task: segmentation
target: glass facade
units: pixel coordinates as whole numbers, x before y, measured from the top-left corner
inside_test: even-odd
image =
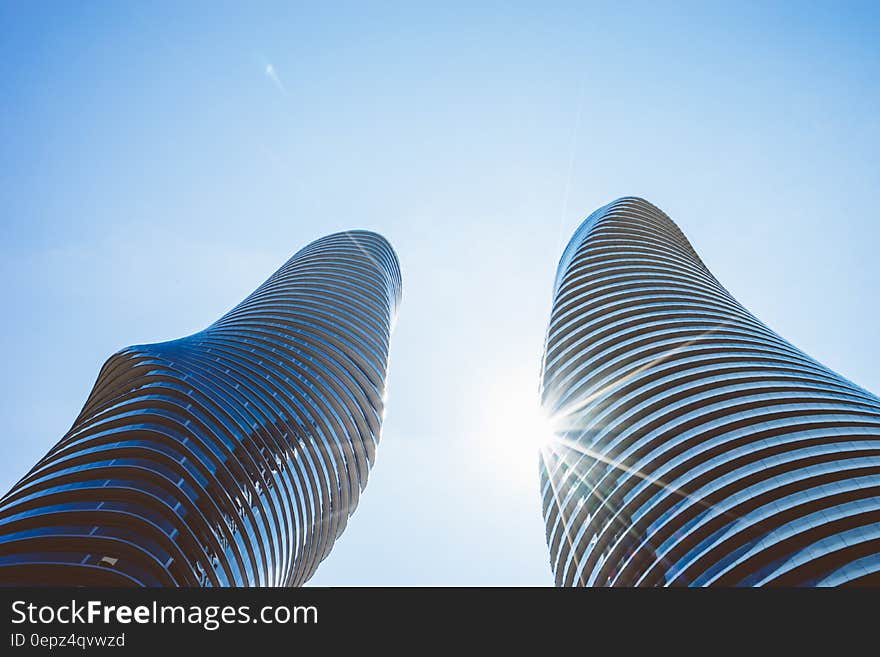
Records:
[[[542,403],[556,430],[555,439],[541,450],[541,490],[551,565],[559,586],[722,586],[879,584],[880,580],[880,399],[810,358],[762,324],[721,286],[671,219],[645,199],[622,198],[594,212],[577,230],[559,262],[542,369]]]
[[[373,463],[382,423],[390,336],[401,294],[400,268],[395,253],[383,237],[363,230],[325,236],[302,249],[241,303],[204,331],[178,340],[123,349],[106,362],[74,426],[0,502],[0,583],[11,584],[186,586],[289,586],[303,584],[327,555],[355,509]]]

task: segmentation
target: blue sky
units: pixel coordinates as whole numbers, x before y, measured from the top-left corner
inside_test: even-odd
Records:
[[[170,339],[201,329],[237,302],[306,242],[346,227],[377,230],[390,239],[401,260],[405,294],[393,343],[387,418],[378,460],[359,510],[312,584],[552,584],[539,508],[535,450],[521,417],[534,398],[555,265],[570,234],[588,213],[620,195],[643,195],[673,216],[721,282],[767,324],[822,362],[874,392],[880,391],[878,323],[880,142],[880,12],[875,3],[314,3],[6,3],[0,5],[0,186],[4,369],[0,397],[4,430],[0,488],[7,489],[71,426],[106,356],[126,345]]]

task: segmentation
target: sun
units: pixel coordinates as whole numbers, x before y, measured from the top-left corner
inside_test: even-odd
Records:
[[[498,479],[504,479],[533,488],[538,480],[538,464],[542,451],[551,449],[557,437],[553,421],[545,413],[540,405],[535,372],[507,372],[496,377],[486,388],[482,410],[482,417],[477,434],[484,460]]]
[[[515,434],[523,443],[539,450],[548,448],[557,438],[553,423],[536,399],[533,404],[525,404],[515,412],[514,417],[517,421],[518,430]]]

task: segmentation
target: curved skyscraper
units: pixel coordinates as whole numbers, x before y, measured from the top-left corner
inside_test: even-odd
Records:
[[[769,329],[744,308],[716,280],[672,220],[656,207],[639,198],[622,198],[596,211],[576,230],[559,263],[543,364],[542,405],[557,429],[556,439],[542,450],[541,483],[551,564],[558,585],[610,586],[661,585],[722,586],[879,584],[880,580],[880,399],[820,364]]]
[[[371,232],[354,231],[325,236],[302,249],[247,298],[207,329],[183,339],[126,348],[109,358],[73,427],[0,502],[0,584],[191,586],[277,586],[302,584],[311,576],[345,526],[366,483],[381,431],[390,334],[402,290],[397,258],[386,239]]]

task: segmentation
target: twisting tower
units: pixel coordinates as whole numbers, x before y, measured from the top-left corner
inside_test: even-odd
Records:
[[[680,230],[666,214],[643,199],[624,197],[596,211],[576,230],[559,263],[543,364],[542,404],[558,429],[556,440],[542,451],[541,482],[551,564],[558,585],[609,586],[658,585],[723,586],[880,584],[880,399],[813,360],[765,326],[733,298],[711,274]]]
[[[109,358],[73,427],[0,502],[0,584],[192,586],[295,586],[307,581],[343,530],[367,481],[381,429],[390,335],[402,289],[397,257],[386,240],[373,232],[351,231],[323,237],[302,249],[241,303],[207,329],[179,340],[126,348]]]

